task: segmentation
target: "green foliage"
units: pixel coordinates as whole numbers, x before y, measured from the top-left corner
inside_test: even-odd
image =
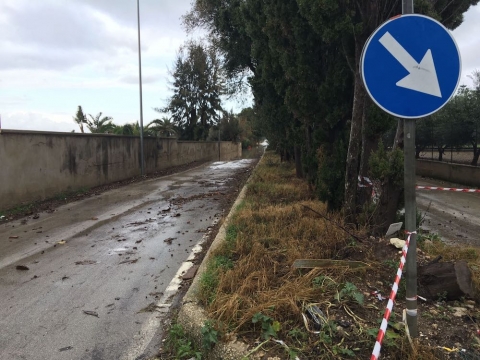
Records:
[[[204,349],[210,350],[214,345],[218,343],[218,331],[215,330],[210,320],[209,320],[204,323],[204,325],[201,329],[202,339],[202,345]]]
[[[383,181],[388,179],[394,183],[399,185],[403,184],[404,176],[403,152],[397,148],[391,151],[386,151],[382,141],[380,141],[377,151],[372,153],[369,160],[370,171],[373,178]]]
[[[270,317],[259,312],[254,315],[252,319],[252,323],[255,324],[259,323],[261,325],[262,331],[262,337],[266,340],[267,340],[272,337],[277,337],[277,333],[281,330],[281,324],[277,321],[275,321]]]
[[[170,351],[175,355],[175,359],[189,359],[193,358],[197,360],[202,360],[202,355],[200,351],[195,350],[193,343],[188,337],[185,332],[182,326],[178,324],[173,324],[168,332],[168,336],[166,342],[166,348]]]
[[[345,284],[338,294],[338,299],[339,301],[348,300],[353,300],[357,302],[358,304],[363,305],[364,303],[364,296],[353,283],[347,282]]]
[[[314,187],[320,199],[327,201],[329,210],[339,209],[344,201],[345,184],[353,184],[357,174],[350,174],[346,182],[346,160],[349,147],[348,132],[354,120],[356,125],[364,119],[366,142],[376,148],[376,142],[396,121],[375,106],[371,106],[359,96],[354,103],[355,74],[358,70],[361,49],[373,30],[384,21],[401,12],[401,2],[394,0],[354,1],[340,0],[293,0],[271,1],[247,0],[194,0],[191,11],[184,18],[184,23],[189,31],[199,27],[205,29],[224,59],[224,68],[233,89],[243,89],[246,76],[254,98],[255,129],[267,138],[271,147],[282,155],[283,160],[293,159],[293,149],[297,150],[295,161]],[[461,24],[463,12],[479,0],[454,0],[450,2],[419,0],[415,2],[416,12],[427,14],[437,19],[452,29]],[[390,166],[385,166],[384,159],[377,156],[376,169],[384,179],[396,184],[402,172],[398,165],[403,161],[398,150],[388,155]],[[349,154],[349,159],[357,159],[361,153],[360,147],[357,154]],[[363,152],[363,163],[369,165],[367,152]],[[322,151],[322,157],[316,155],[320,147]]]
[[[153,135],[159,137],[175,137],[178,131],[173,123],[170,119],[166,117],[162,117],[162,119],[156,119],[150,122],[146,127],[147,131]]]
[[[396,340],[400,338],[401,336],[393,330],[389,329],[388,328],[383,339],[383,344],[387,347],[399,347],[399,346],[396,341]],[[378,334],[379,329],[377,328],[371,328],[367,329],[367,334],[374,339],[376,339]]]
[[[77,112],[75,117],[73,117],[73,119],[79,126],[81,133],[84,133],[84,124],[87,124],[87,120],[81,106],[78,106]]]
[[[309,336],[306,332],[302,330],[297,328],[294,328],[288,332],[288,336],[300,342],[307,340]]]
[[[94,117],[93,115],[89,114],[90,119],[86,118],[86,125],[88,129],[89,129],[91,133],[112,133],[115,128],[115,126],[112,121],[113,119],[112,117],[106,116],[102,117],[102,112],[100,112]]]
[[[219,121],[218,113],[222,111],[221,97],[225,92],[225,78],[220,63],[220,59],[214,47],[207,47],[204,43],[189,41],[179,51],[171,73],[173,94],[165,107],[154,109],[159,112],[171,114],[171,120],[180,131],[180,138],[191,140],[206,140],[210,126]]]
[[[443,151],[447,148],[453,149],[468,146],[472,149],[472,158],[471,165],[477,165],[480,152],[480,91],[477,84],[474,89],[470,89],[463,85],[459,89],[456,95],[439,111],[433,115],[419,121],[417,127],[417,134],[416,139],[417,155],[428,148],[426,147],[434,148],[439,152],[438,159],[440,162],[443,158]],[[477,73],[475,71],[471,77],[475,79]]]

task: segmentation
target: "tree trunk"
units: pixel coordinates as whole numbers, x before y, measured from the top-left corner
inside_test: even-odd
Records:
[[[356,195],[358,178],[360,149],[362,130],[362,120],[366,94],[360,75],[358,68],[355,72],[354,95],[349,143],[347,155],[345,179],[345,200],[344,204],[346,221],[349,222],[354,223],[356,219]]]
[[[444,296],[447,300],[457,300],[465,296],[473,297],[474,293],[474,287],[472,279],[472,274],[465,260],[460,260],[455,263],[449,262],[433,262],[418,268],[419,294],[429,299],[437,299]]]
[[[297,178],[302,178],[304,177],[303,173],[301,155],[301,150],[300,146],[296,145],[295,144],[294,149],[295,164],[296,174]]]
[[[396,133],[394,141],[393,148],[394,149],[398,148],[403,150],[404,146],[404,120],[400,118],[398,118],[397,127]]]
[[[479,150],[475,144],[473,148],[474,155],[473,159],[471,163],[472,166],[477,166],[479,157],[480,155],[480,148]]]
[[[396,214],[399,207],[399,204],[404,194],[402,185],[397,185],[388,179],[386,179],[381,185],[379,200],[373,216],[373,231],[375,235],[384,235],[389,225],[395,221]],[[403,119],[398,119],[397,128],[393,146],[393,150],[399,149],[403,149],[403,144],[404,123]]]
[[[438,147],[437,150],[438,148],[438,153],[439,153],[438,157],[438,161],[443,161],[443,155],[444,151],[443,147]]]
[[[395,222],[396,215],[398,208],[399,201],[403,195],[403,189],[390,181],[382,182],[381,193],[377,206],[373,215],[373,233],[377,236],[384,236],[390,224]]]

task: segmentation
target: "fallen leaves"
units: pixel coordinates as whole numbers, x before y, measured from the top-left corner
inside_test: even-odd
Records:
[[[171,245],[173,240],[177,238],[168,237],[170,238],[165,239],[164,242],[170,245]]]
[[[18,270],[25,271],[29,270],[29,267],[28,267],[24,265],[17,265],[16,268]]]
[[[20,237],[16,236],[9,236],[9,239],[17,239]]]
[[[149,312],[153,312],[157,310],[157,309],[161,307],[152,302],[149,305],[142,309],[137,312],[138,313]]]
[[[77,265],[87,265],[96,264],[96,261],[90,260],[84,260],[82,261],[78,261],[74,263]]]
[[[138,257],[137,259],[125,260],[119,263],[120,264],[126,264],[124,263],[132,264],[136,263],[139,259]]]
[[[84,310],[83,309],[83,313],[87,315],[94,316],[98,318],[99,318],[99,317],[98,313],[94,311]]]

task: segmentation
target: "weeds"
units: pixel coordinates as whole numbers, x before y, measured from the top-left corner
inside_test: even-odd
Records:
[[[202,345],[204,349],[209,350],[216,344],[218,343],[218,333],[214,328],[211,321],[206,321],[201,329],[202,339]]]
[[[262,333],[262,337],[266,340],[270,339],[272,336],[273,338],[277,337],[277,332],[281,330],[281,326],[279,322],[278,321],[274,321],[272,318],[261,313],[257,313],[253,316],[252,321],[252,323],[255,324],[259,323],[261,325]]]
[[[191,359],[202,360],[202,353],[196,350],[193,343],[187,336],[182,326],[178,324],[173,324],[169,330],[166,342],[166,349],[174,355],[176,359]]]
[[[349,282],[347,282],[338,294],[338,301],[351,300],[352,300],[356,301],[359,305],[363,305],[364,303],[364,296],[358,289],[355,285]]]

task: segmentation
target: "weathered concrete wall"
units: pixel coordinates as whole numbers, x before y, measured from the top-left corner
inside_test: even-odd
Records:
[[[455,183],[476,187],[480,186],[480,167],[458,164],[447,163],[443,162],[417,159],[416,164],[416,173],[417,175],[429,177]]]
[[[45,199],[63,192],[110,183],[140,175],[140,138],[136,137],[98,134],[58,133],[8,130],[0,130],[0,210],[4,210],[22,203]],[[145,173],[147,173],[197,161],[210,161],[219,159],[219,147],[217,142],[189,142],[168,138],[144,138]],[[220,147],[221,160],[229,160],[241,157],[241,143],[221,142]]]

